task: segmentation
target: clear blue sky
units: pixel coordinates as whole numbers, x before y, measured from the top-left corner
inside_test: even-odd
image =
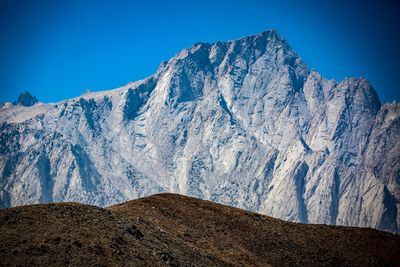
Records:
[[[15,100],[20,92],[28,90],[42,102],[53,102],[80,95],[87,90],[95,91],[115,88],[150,75],[155,72],[159,64],[173,56],[180,50],[197,42],[212,42],[238,38],[272,28],[278,30],[310,68],[314,68],[327,78],[340,80],[346,77],[365,77],[369,79],[383,101],[400,100],[400,8],[391,1],[318,1],[264,1],[248,0],[148,1],[55,0],[0,0],[0,102]]]

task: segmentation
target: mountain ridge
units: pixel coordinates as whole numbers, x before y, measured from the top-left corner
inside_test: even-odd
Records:
[[[186,266],[289,266],[297,265],[318,266],[339,266],[396,265],[399,261],[399,236],[371,229],[292,223],[235,208],[181,195],[164,193],[118,204],[107,208],[103,208],[75,203],[58,203],[30,205],[0,210],[0,253],[2,260],[1,264],[12,266],[20,264],[62,266],[70,264],[75,265]]]
[[[350,78],[339,82],[324,79],[317,71],[311,71],[276,31],[265,32],[235,40],[210,44],[201,43],[181,51],[174,57],[161,65],[155,74],[145,79],[114,90],[88,94],[54,104],[38,104],[29,108],[7,104],[1,107],[0,169],[1,173],[0,207],[5,207],[45,201],[75,201],[103,206],[164,191],[187,194],[293,221],[372,227],[393,232],[399,232],[400,212],[400,187],[399,123],[400,119],[399,104],[381,104],[375,91],[366,79]]]

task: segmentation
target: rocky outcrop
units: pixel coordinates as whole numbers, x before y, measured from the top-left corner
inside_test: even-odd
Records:
[[[17,104],[29,107],[30,106],[32,106],[38,102],[37,98],[33,96],[27,91],[22,93],[21,93],[18,98]]]

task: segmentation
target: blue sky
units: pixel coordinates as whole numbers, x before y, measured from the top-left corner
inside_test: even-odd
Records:
[[[154,1],[56,0],[0,0],[0,102],[16,100],[19,93],[28,90],[42,102],[54,102],[79,95],[88,90],[94,91],[110,89],[144,78],[154,73],[161,62],[173,56],[180,50],[197,42],[211,42],[234,39],[273,28],[278,30],[309,67],[317,70],[326,78],[340,80],[346,77],[366,77],[373,85],[383,101],[400,100],[400,15],[400,8],[392,1],[330,1],[267,1],[245,0]]]

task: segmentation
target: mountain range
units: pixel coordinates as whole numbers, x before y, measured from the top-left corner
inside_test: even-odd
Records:
[[[400,103],[381,103],[376,92],[365,78],[349,78],[339,82],[323,78],[317,71],[311,70],[276,31],[269,30],[262,33],[227,42],[199,43],[181,51],[174,57],[161,64],[154,75],[113,90],[91,93],[56,103],[36,103],[31,106],[8,103],[0,105],[0,208],[11,207],[27,204],[70,201],[105,206],[161,192],[170,192],[193,196],[295,222],[370,227],[396,233],[400,233]]]

